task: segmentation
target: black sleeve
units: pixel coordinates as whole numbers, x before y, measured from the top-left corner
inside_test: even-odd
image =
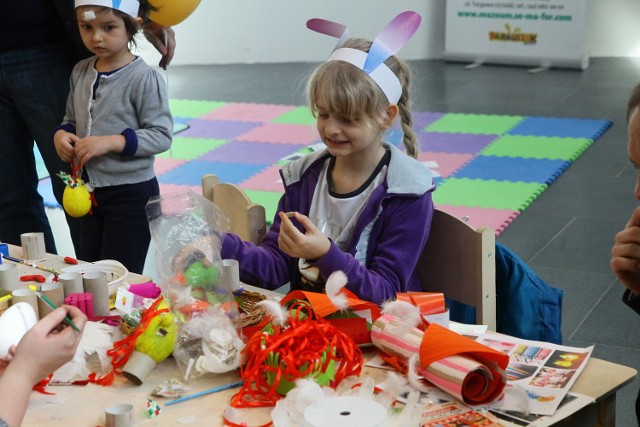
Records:
[[[622,297],[622,301],[631,308],[639,314],[640,314],[640,295],[638,295],[632,294],[630,289],[627,289],[624,293]]]

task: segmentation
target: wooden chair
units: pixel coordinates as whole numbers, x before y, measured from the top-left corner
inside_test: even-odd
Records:
[[[202,177],[202,194],[206,199],[210,200],[228,216],[230,223],[230,227],[229,231],[237,235],[244,240],[259,244],[266,233],[266,219],[265,210],[263,206],[251,202],[243,190],[233,184],[225,183],[221,183],[218,177],[212,174],[208,174]]]
[[[433,292],[442,292],[446,297],[476,308],[476,323],[487,325],[490,330],[496,330],[496,308],[495,231],[489,227],[480,227],[476,229],[461,219],[436,208],[434,214],[429,237],[418,264],[418,269],[424,291]]]

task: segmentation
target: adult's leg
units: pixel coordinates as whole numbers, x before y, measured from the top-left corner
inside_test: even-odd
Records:
[[[24,119],[17,106],[14,89],[16,74],[21,76],[21,84],[28,87],[30,79],[27,72],[23,74],[22,64],[30,60],[23,55],[23,50],[0,51],[0,151],[0,176],[2,180],[0,187],[0,241],[20,245],[20,234],[28,232],[44,232],[47,252],[57,253],[52,231],[44,209],[43,200],[37,190],[38,180],[33,152],[33,138]]]
[[[50,176],[54,194],[58,203],[62,205],[62,197],[65,186],[63,182],[56,174],[61,171],[70,172],[70,165],[60,159],[56,153],[52,138],[52,131],[63,121],[69,89],[69,78],[75,59],[71,50],[67,45],[43,47],[21,50],[21,56],[15,66],[20,72],[13,73],[10,81],[12,96],[16,106],[27,125],[30,134],[37,144]],[[83,257],[79,249],[79,233],[78,220],[69,216],[65,213],[78,259]]]
[[[150,231],[145,209],[147,203],[151,197],[159,195],[159,186],[156,178],[146,182],[95,189],[94,193],[98,207],[104,212],[104,228],[101,255],[101,259],[114,259],[119,261],[130,271],[142,274],[151,238]]]

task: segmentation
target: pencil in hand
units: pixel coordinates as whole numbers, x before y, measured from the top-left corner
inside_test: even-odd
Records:
[[[35,291],[36,295],[40,298],[41,298],[44,303],[54,310],[58,308],[56,304],[51,301],[51,300],[39,291]],[[78,332],[81,332],[77,325],[75,325],[75,324],[67,314],[64,319],[65,324],[66,323]]]

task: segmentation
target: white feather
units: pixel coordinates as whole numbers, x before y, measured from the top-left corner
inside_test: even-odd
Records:
[[[96,373],[103,374],[109,371],[111,367],[111,359],[106,354],[113,346],[112,334],[116,328],[106,324],[95,322],[87,322],[73,359],[69,362],[59,368],[52,377],[52,381],[67,382],[86,379],[91,372],[101,368],[101,372]],[[88,357],[97,356],[100,366],[88,366]]]
[[[424,385],[422,381],[424,378],[417,373],[418,355],[414,354],[409,360],[407,369],[407,373],[409,384],[416,389],[420,391],[425,393],[429,392],[429,388]]]
[[[288,392],[285,398],[278,401],[271,413],[271,416],[274,427],[290,427],[299,426],[299,420],[304,420],[304,412],[307,407],[320,402],[325,398],[325,391],[315,381],[307,379],[301,378],[295,381],[296,386],[292,390]]]
[[[348,308],[348,303],[346,295],[342,291],[347,284],[348,280],[346,274],[339,270],[333,272],[326,281],[325,290],[327,296],[335,307],[340,310],[344,310]]]
[[[389,371],[385,380],[379,387],[389,394],[395,399],[401,394],[408,390],[408,383],[406,378],[393,371]]]
[[[396,318],[397,322],[389,326],[389,332],[395,335],[401,336],[404,335],[421,323],[421,317],[419,308],[405,301],[388,301],[382,304],[382,314],[386,314],[394,316]]]
[[[256,306],[263,307],[271,318],[273,323],[282,326],[286,324],[289,314],[278,302],[270,300],[264,300],[255,304]]]

